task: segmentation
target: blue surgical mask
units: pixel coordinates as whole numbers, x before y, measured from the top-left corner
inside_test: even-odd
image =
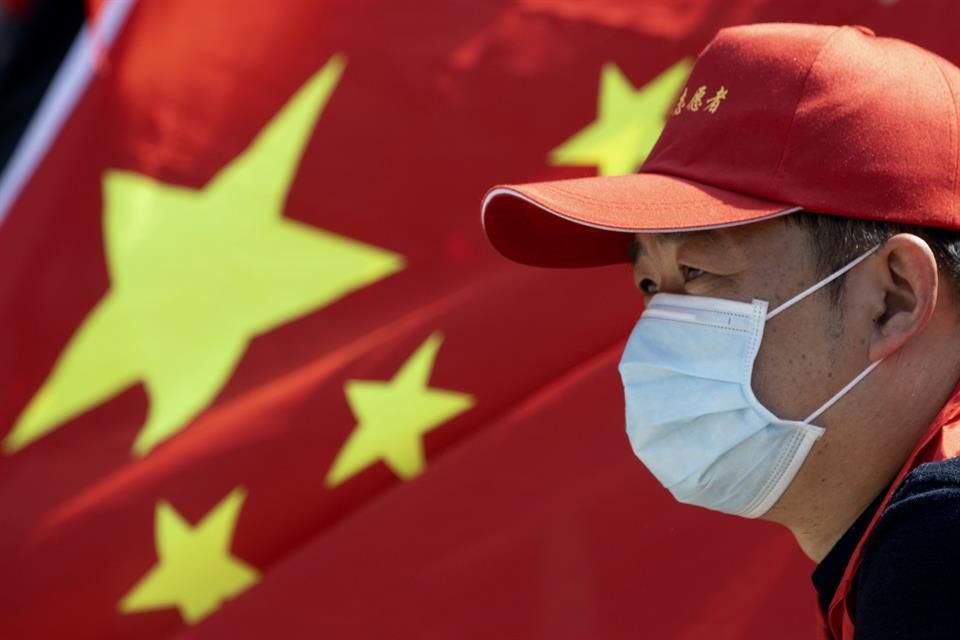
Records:
[[[653,296],[630,335],[618,367],[624,385],[627,433],[634,453],[678,501],[748,518],[760,517],[779,499],[792,481],[815,442],[825,431],[812,422],[881,363],[876,360],[802,421],[782,420],[761,404],[750,388],[754,363],[760,345],[766,321],[833,281],[871,255],[876,247],[768,313],[766,301],[756,299],[748,303],[710,297],[661,293]]]

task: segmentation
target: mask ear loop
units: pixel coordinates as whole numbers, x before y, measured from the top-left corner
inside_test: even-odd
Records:
[[[882,245],[878,244],[828,277],[794,296],[767,314],[766,319],[769,320],[808,296],[832,282],[871,256]],[[883,360],[878,360],[869,365],[842,388],[820,407],[803,420],[803,424],[809,424],[831,407],[880,364]]]
[[[807,425],[817,418],[845,395],[851,389],[876,368],[882,361],[882,359],[870,364],[859,374],[848,383],[818,409],[802,421]]]
[[[878,244],[854,260],[824,279],[799,293],[777,307],[766,315],[766,320],[769,320],[818,290],[832,282],[853,268],[873,254],[882,245]]]

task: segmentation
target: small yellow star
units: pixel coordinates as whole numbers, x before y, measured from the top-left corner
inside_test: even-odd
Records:
[[[425,465],[423,446],[421,439],[423,434],[473,406],[475,401],[471,395],[428,387],[429,377],[443,337],[435,332],[417,350],[390,381],[352,380],[346,383],[345,392],[358,423],[336,458],[326,478],[326,486],[336,486],[381,458],[396,475],[408,479],[422,472]]]
[[[104,177],[104,233],[111,288],[73,335],[44,384],[24,410],[3,442],[4,451],[12,454],[139,381],[144,384],[150,401],[147,417],[132,447],[141,456],[188,425],[214,398],[233,373],[251,339],[293,319],[308,314],[404,268],[399,255],[283,217],[284,201],[315,123],[338,82],[346,62],[338,54],[314,75],[263,129],[250,146],[199,190],[168,184],[129,171],[108,171]]]
[[[223,601],[239,594],[253,586],[259,579],[259,572],[230,553],[230,546],[238,515],[247,493],[241,488],[237,488],[210,511],[198,525],[192,526],[186,521],[165,501],[158,503],[156,511],[155,539],[158,562],[121,600],[119,607],[122,612],[129,613],[174,607],[178,607],[186,624],[196,624],[217,609]]]
[[[600,175],[619,175],[632,173],[643,163],[661,133],[667,113],[673,106],[678,92],[688,76],[693,63],[688,59],[684,59],[669,68],[639,90],[634,90],[629,81],[614,63],[605,64],[602,71],[598,101],[598,119],[550,152],[549,159],[553,165],[597,165]]]

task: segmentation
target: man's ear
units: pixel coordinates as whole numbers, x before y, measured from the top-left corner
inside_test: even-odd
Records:
[[[938,274],[936,260],[928,244],[916,235],[903,233],[891,237],[878,251],[873,262],[872,280],[877,289],[871,297],[874,301],[874,324],[869,351],[869,359],[874,362],[890,355],[923,329],[932,316],[938,299]]]

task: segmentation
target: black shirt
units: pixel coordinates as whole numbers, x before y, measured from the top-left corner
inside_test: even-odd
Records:
[[[960,457],[919,465],[907,475],[892,497],[864,548],[860,567],[852,585],[849,602],[856,640],[923,639],[960,639]],[[857,519],[814,570],[812,578],[821,608],[825,614],[852,553],[886,493],[885,488]]]

